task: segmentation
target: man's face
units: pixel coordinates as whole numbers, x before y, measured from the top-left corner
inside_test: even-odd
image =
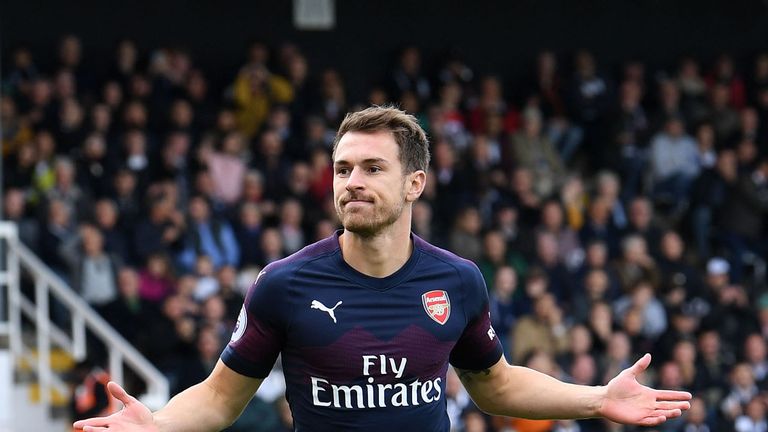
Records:
[[[399,148],[391,133],[383,131],[374,133],[348,132],[342,137],[337,146],[334,162],[334,200],[336,211],[342,224],[348,231],[365,236],[373,236],[392,224],[400,218],[406,203],[406,184],[409,176],[404,175],[403,168],[399,158]]]

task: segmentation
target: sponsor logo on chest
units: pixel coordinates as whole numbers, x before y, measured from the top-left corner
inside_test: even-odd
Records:
[[[450,315],[450,310],[451,306],[449,297],[446,291],[442,290],[433,290],[422,294],[422,303],[425,311],[429,317],[440,325],[444,325],[447,321]]]

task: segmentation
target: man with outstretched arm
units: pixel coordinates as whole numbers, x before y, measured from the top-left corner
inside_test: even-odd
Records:
[[[604,386],[592,387],[568,384],[527,368],[508,365],[490,322],[486,290],[481,274],[473,263],[433,246],[411,233],[411,207],[424,190],[429,159],[427,138],[413,117],[393,108],[374,107],[347,115],[338,132],[334,149],[334,201],[343,230],[263,269],[249,291],[231,340],[209,378],[172,398],[165,408],[153,413],[111,382],[108,390],[126,406],[113,416],[76,422],[75,427],[90,431],[219,431],[237,418],[272,367],[278,355],[282,354],[287,393],[296,431],[381,430],[447,431],[451,428],[446,412],[445,383],[448,365],[453,365],[478,408],[493,414],[530,418],[573,418],[604,417],[624,424],[657,425],[689,408],[690,393],[650,389],[636,381],[652,360],[647,354]]]

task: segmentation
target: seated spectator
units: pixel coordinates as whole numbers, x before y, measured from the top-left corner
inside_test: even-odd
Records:
[[[305,236],[303,226],[304,209],[298,200],[294,199],[287,199],[280,205],[280,223],[279,228],[285,249],[288,254],[296,252],[306,245]]]
[[[242,193],[243,181],[246,171],[246,167],[244,160],[246,145],[244,137],[236,133],[230,133],[222,139],[221,150],[210,153],[207,159],[207,165],[211,175],[214,185],[214,195],[216,200],[230,206],[234,205],[239,199]]]
[[[622,237],[633,234],[642,236],[649,248],[651,256],[655,258],[659,258],[659,246],[661,239],[662,231],[657,220],[655,220],[654,209],[650,200],[644,196],[637,196],[628,203],[627,214],[627,224],[622,231]]]
[[[660,272],[660,281],[667,289],[675,287],[684,287],[684,295],[683,300],[686,298],[693,298],[699,296],[702,290],[702,283],[698,272],[692,265],[688,263],[684,255],[685,249],[685,245],[682,239],[678,233],[674,231],[667,231],[661,236],[660,255],[658,263],[658,268]]]
[[[513,299],[518,283],[518,277],[513,267],[509,266],[502,266],[495,273],[493,288],[489,296],[489,310],[491,314],[492,324],[498,338],[504,346],[506,354],[511,354],[511,348],[515,342],[509,339],[509,335],[517,319],[519,313],[516,309],[517,305],[515,304]]]
[[[765,216],[768,212],[768,158],[762,158],[754,170],[747,174],[741,175],[733,188],[729,190],[723,205],[726,210],[722,213],[721,220],[724,242],[730,255],[732,280],[738,283],[743,280],[744,272],[744,267],[749,255],[763,256],[765,252],[765,247],[761,241],[765,225],[764,220]]]
[[[622,255],[615,265],[615,270],[620,280],[623,292],[628,293],[641,281],[646,281],[653,289],[657,289],[660,283],[660,274],[657,266],[654,260],[648,253],[647,248],[647,244],[641,236],[637,235],[630,235],[622,240]]]
[[[663,333],[667,327],[667,320],[666,313],[662,304],[655,296],[653,286],[646,280],[639,280],[632,285],[627,293],[614,302],[614,316],[618,318],[623,317],[631,310],[637,310],[641,315],[642,328],[641,332],[644,337],[654,339]]]
[[[449,237],[450,248],[453,252],[462,257],[475,262],[479,261],[482,255],[483,245],[478,237],[482,228],[480,216],[478,210],[473,207],[466,207],[458,213]]]
[[[609,302],[613,300],[610,291],[610,281],[606,271],[599,269],[593,269],[588,272],[584,278],[582,291],[575,294],[572,299],[570,313],[575,322],[586,322],[588,318],[589,312],[594,304],[604,302]]]
[[[744,359],[752,369],[752,373],[759,388],[764,391],[768,385],[768,349],[766,346],[766,340],[758,333],[753,333],[747,337],[743,349]]]
[[[535,301],[533,314],[521,317],[517,322],[512,331],[513,350],[512,362],[520,364],[525,357],[535,350],[540,350],[551,355],[555,355],[565,352],[568,346],[568,337],[562,310],[558,307],[552,294],[546,293]]]
[[[632,356],[631,343],[626,333],[619,331],[611,333],[608,343],[604,358],[604,362],[602,370],[603,374],[601,380],[601,384],[605,385],[614,377],[623,370],[632,365]]]
[[[529,108],[523,114],[523,130],[513,135],[512,142],[513,156],[518,166],[529,170],[533,175],[534,191],[542,199],[551,196],[564,180],[564,170],[563,163],[555,147],[542,132],[542,114],[537,110]]]
[[[768,420],[766,417],[766,412],[765,401],[758,397],[753,397],[747,404],[743,414],[737,417],[734,423],[734,428],[736,432],[763,432],[768,431]]]
[[[559,261],[565,265],[570,270],[576,269],[582,262],[584,258],[584,252],[580,245],[577,233],[568,226],[564,224],[564,211],[559,201],[553,200],[549,200],[543,203],[541,213],[541,222],[536,229],[537,233],[547,232],[553,235],[557,243]]]
[[[135,260],[144,263],[151,254],[159,252],[168,254],[175,253],[181,246],[184,235],[185,225],[184,216],[173,207],[173,202],[168,196],[159,196],[152,199],[150,203],[147,217],[138,222],[133,237],[134,242]]]
[[[720,410],[727,420],[732,421],[746,413],[746,407],[753,398],[758,395],[759,390],[755,383],[754,377],[751,369],[749,365],[745,363],[740,363],[735,365],[730,374],[730,390],[720,404]]]
[[[270,263],[278,260],[284,258],[286,254],[281,236],[278,230],[274,228],[268,228],[263,231],[261,238],[260,246],[262,253],[262,262],[259,263],[259,267],[264,267]]]
[[[150,302],[160,304],[164,299],[173,294],[175,290],[173,270],[169,257],[161,253],[153,253],[148,258],[145,267],[140,271],[139,276],[140,280],[139,285],[139,290],[141,298]]]
[[[139,294],[139,280],[138,275],[134,269],[128,267],[124,267],[119,270],[117,278],[118,297],[103,307],[103,314],[106,320],[124,337],[131,343],[136,344],[144,338],[152,334],[151,322],[159,312],[158,307],[142,299]]]
[[[284,78],[270,73],[264,64],[250,64],[243,67],[238,74],[233,85],[233,101],[237,108],[236,115],[238,130],[248,137],[253,137],[267,118],[270,107],[274,104],[283,104],[291,102],[294,96],[290,83]]]
[[[117,280],[119,270],[122,265],[122,261],[119,257],[107,253],[104,249],[104,239],[99,230],[94,225],[81,225],[79,235],[71,238],[68,242],[61,245],[60,254],[68,263],[70,267],[69,279],[73,287],[88,304],[100,309],[118,297]]]
[[[190,199],[189,208],[190,219],[188,232],[184,243],[184,247],[178,256],[179,262],[183,269],[191,270],[197,256],[205,255],[210,258],[214,268],[218,268],[223,265],[238,265],[240,256],[240,249],[235,239],[233,230],[227,222],[212,216],[208,202],[202,196],[196,196]]]
[[[205,255],[201,255],[196,258],[194,277],[195,283],[194,288],[191,294],[191,298],[198,303],[202,303],[212,296],[217,295],[219,291],[219,287],[217,279],[215,277],[215,269],[210,258]]]
[[[4,190],[2,210],[3,210],[2,219],[6,221],[14,222],[18,229],[19,235],[19,239],[27,246],[35,250],[37,249],[39,240],[40,230],[38,221],[29,214],[26,199],[24,193],[21,189],[13,188]]]
[[[693,181],[699,173],[698,153],[695,140],[685,133],[684,122],[678,117],[672,117],[667,120],[663,131],[653,137],[651,143],[650,166],[652,173],[654,198],[670,207],[672,214],[678,213],[684,209],[688,202],[688,194]]]
[[[525,275],[527,268],[527,263],[519,254],[509,250],[505,241],[502,235],[499,231],[492,230],[487,232],[483,237],[483,250],[482,257],[477,263],[485,281],[487,289],[492,292],[495,288],[495,282],[496,274],[501,267],[509,266],[513,268],[516,274],[520,274]]]
[[[95,223],[97,227],[103,235],[105,244],[105,251],[112,253],[128,262],[132,262],[132,251],[129,245],[128,237],[122,226],[118,226],[118,210],[113,200],[108,199],[102,199],[97,202],[94,209]]]
[[[598,198],[590,202],[588,214],[587,218],[579,233],[581,244],[588,244],[594,241],[599,241],[604,243],[607,247],[609,258],[617,257],[619,253],[619,231],[610,219],[610,203],[602,199]]]

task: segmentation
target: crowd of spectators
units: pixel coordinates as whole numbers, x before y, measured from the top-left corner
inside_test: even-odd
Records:
[[[426,190],[413,209],[414,233],[475,262],[484,276],[490,295],[493,323],[510,360],[578,384],[601,385],[647,351],[655,358],[643,380],[651,385],[694,392],[691,412],[656,429],[662,431],[765,431],[768,426],[768,296],[765,291],[766,215],[768,208],[768,53],[737,61],[725,53],[708,63],[689,56],[665,69],[652,71],[635,59],[608,70],[587,50],[563,57],[544,50],[530,66],[530,79],[511,82],[495,74],[479,74],[459,58],[451,58],[435,70],[424,70],[418,47],[404,49],[386,81],[372,85],[367,100],[349,100],[341,70],[314,70],[299,46],[253,44],[227,87],[216,92],[188,50],[161,47],[146,53],[129,40],[119,42],[107,73],[100,75],[83,66],[86,53],[76,35],[59,40],[57,66],[42,71],[30,49],[19,48],[6,60],[2,86],[3,218],[17,223],[22,240],[169,377],[175,393],[206,377],[232,331],[245,291],[263,266],[331,234],[339,227],[331,197],[331,148],[335,131],[346,112],[373,104],[396,104],[416,116],[430,136],[433,161]],[[456,431],[617,431],[623,428],[600,421],[552,422],[487,417],[474,408],[453,372],[446,385],[449,413]],[[233,430],[290,430],[290,419],[277,368]],[[53,306],[53,320],[66,321],[66,311]]]

